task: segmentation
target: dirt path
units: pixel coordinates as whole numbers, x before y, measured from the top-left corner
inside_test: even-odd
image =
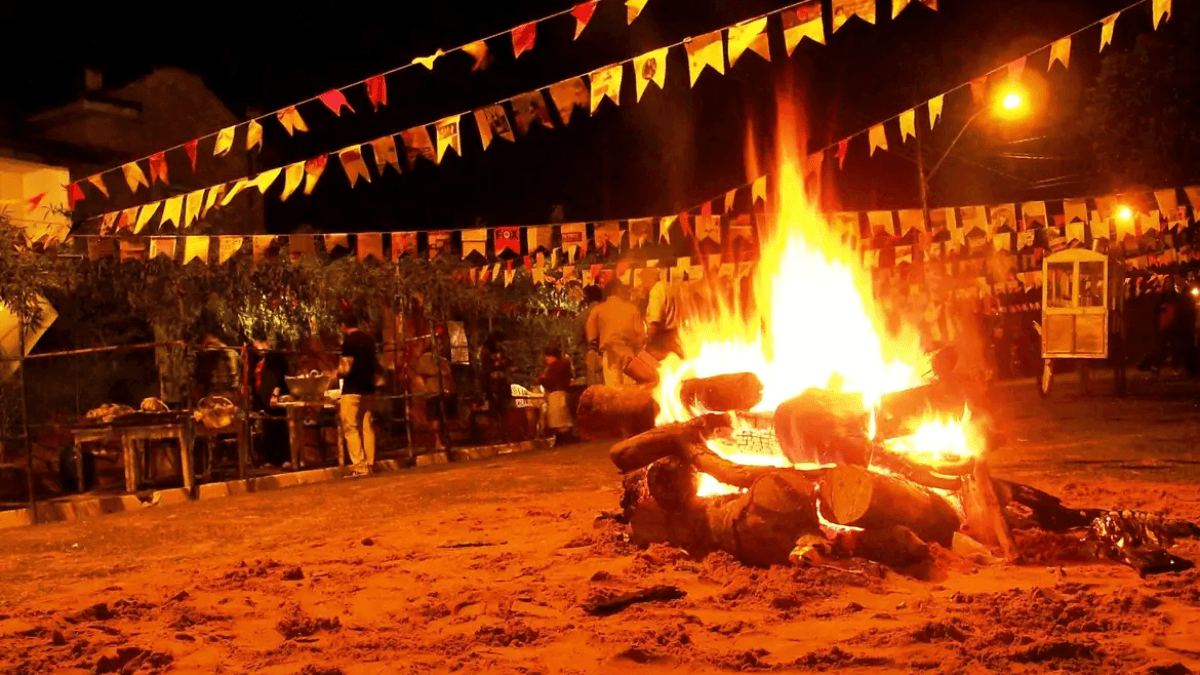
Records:
[[[630,551],[613,528],[593,526],[598,511],[615,509],[618,482],[603,446],[587,445],[476,464],[422,470],[3,532],[0,549],[0,673],[107,672],[367,674],[484,671],[501,673],[716,672],[735,670],[968,673],[1135,673],[1178,662],[1200,669],[1200,574],[1141,581],[1130,569],[1115,566],[981,567],[949,559],[946,578],[930,582],[821,570],[748,570],[720,556],[694,562],[667,548]],[[995,471],[1050,489],[1079,505],[1161,509],[1200,521],[1199,421],[1194,387],[1166,383],[1132,400],[1081,399],[1042,404],[1028,386],[1006,390],[1002,420],[1010,440]],[[675,584],[689,593],[685,599],[637,606],[606,618],[590,617],[579,606],[586,601],[653,584]],[[1200,560],[1200,547],[1192,542],[1179,553]]]

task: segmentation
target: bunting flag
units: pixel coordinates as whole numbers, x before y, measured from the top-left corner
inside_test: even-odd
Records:
[[[209,211],[217,204],[224,194],[226,188],[225,184],[221,184],[209,189],[205,201],[204,205],[201,211],[201,218],[206,217]]]
[[[102,174],[96,174],[87,178],[87,181],[103,194],[104,198],[109,198],[109,192],[103,180]]]
[[[972,96],[973,103],[976,105],[981,105],[986,97],[987,81],[987,76],[980,76],[969,81],[969,85]]]
[[[174,261],[176,248],[176,237],[152,237],[150,241],[149,258],[154,259],[161,256]]]
[[[189,263],[193,260],[198,260],[203,263],[207,264],[210,246],[210,238],[207,236],[189,236],[184,239],[184,257],[183,262],[185,265]]]
[[[793,9],[785,10],[782,14],[783,30],[786,52],[790,56],[803,38],[808,38],[820,44],[825,44],[824,28],[820,0],[810,0]]]
[[[899,123],[902,143],[906,142],[908,137],[916,138],[915,109],[911,109],[899,115]]]
[[[417,240],[416,233],[412,232],[396,232],[391,234],[391,243],[392,257],[393,261],[398,261],[403,255],[407,254],[415,256],[417,252]]]
[[[305,182],[304,193],[306,196],[311,195],[323,173],[327,162],[327,155],[321,155],[321,156],[310,159],[305,162]]]
[[[589,111],[589,95],[588,86],[581,77],[576,77],[551,85],[548,89],[552,100],[559,113],[560,118],[564,126],[568,125],[572,114],[576,107]]]
[[[183,228],[190,227],[200,216],[203,204],[205,194],[205,190],[201,189],[187,194],[185,201],[185,212],[184,221],[179,225]]]
[[[338,154],[352,189],[360,177],[366,180],[367,184],[371,182],[370,173],[362,157],[361,146],[352,146],[340,150]]]
[[[769,62],[770,56],[768,41],[768,36],[766,32],[767,18],[763,17],[758,19],[740,23],[728,29],[728,52],[730,67],[734,66],[742,53],[749,49]]]
[[[388,93],[385,75],[376,75],[366,80],[365,84],[369,100],[372,104],[374,110],[377,111],[381,107],[387,105],[388,99]]]
[[[250,179],[243,178],[235,182],[222,199],[220,203],[221,206],[228,206],[231,201],[247,187],[250,185]]]
[[[351,113],[355,112],[353,108],[349,103],[344,93],[341,90],[335,89],[327,92],[319,96],[319,100],[336,115],[340,117],[343,108],[348,109]]]
[[[523,137],[527,134],[535,121],[545,128],[553,128],[548,109],[545,104],[544,97],[540,91],[533,91],[515,96],[511,100],[518,130]]]
[[[660,218],[659,229],[659,239],[661,243],[670,245],[670,231],[673,224],[677,221],[678,217],[677,214]]]
[[[462,47],[462,50],[473,58],[474,62],[471,69],[474,72],[485,70],[490,64],[492,60],[488,46],[483,40],[468,44]]]
[[[726,191],[724,198],[723,213],[728,214],[732,213],[734,204],[736,199],[737,189]],[[806,170],[806,176],[809,174]],[[818,158],[819,154],[817,154]]]
[[[307,258],[314,258],[316,254],[314,235],[308,234],[302,235],[291,235],[287,238],[290,260],[294,263]]]
[[[1059,39],[1050,46],[1050,54],[1048,66],[1048,70],[1051,69],[1056,61],[1062,63],[1064,69],[1069,67],[1069,63],[1071,43],[1071,37],[1070,36]]]
[[[1064,214],[1064,219],[1067,225],[1074,223],[1087,223],[1087,205],[1085,200],[1066,200],[1063,202]]]
[[[767,188],[766,175],[757,178],[753,181],[751,190],[752,194],[752,205],[761,202],[765,204],[767,199]]]
[[[382,176],[386,168],[390,166],[399,174],[403,173],[401,167],[398,153],[393,136],[387,135],[370,142],[378,174]]]
[[[271,253],[271,249],[275,241],[275,237],[271,235],[256,235],[251,237],[252,255],[254,262],[259,263],[267,259]]]
[[[1020,79],[1025,67],[1027,60],[1027,56],[1023,56],[1007,64],[1006,67],[1008,78],[1010,82],[1018,82]]]
[[[443,252],[449,243],[451,238],[451,233],[448,231],[432,231],[427,234],[428,246],[428,255],[430,259],[434,259]]]
[[[514,53],[514,58],[518,58],[527,51],[531,50],[534,46],[536,40],[537,22],[533,21],[519,26],[511,31],[511,35]]]
[[[77,203],[86,198],[81,187],[78,182],[72,182],[66,185],[68,202],[68,210],[73,211]]]
[[[577,39],[589,23],[594,13],[599,0],[593,0],[576,6],[572,9],[571,14],[576,20],[575,30],[573,39]]]
[[[27,212],[33,212],[38,208],[41,202],[45,197],[47,193],[43,192],[35,195],[25,200],[27,205]]]
[[[142,206],[138,214],[136,223],[133,232],[140,235],[141,232],[158,211],[162,204],[160,200]]]
[[[102,235],[111,235],[115,232],[117,224],[117,218],[119,215],[123,215],[124,212],[111,212],[103,215],[101,226],[98,232]]]
[[[1157,29],[1160,25],[1171,13],[1171,0],[1152,0],[1152,8],[1154,28]]]
[[[893,236],[895,233],[894,219],[892,211],[869,211],[867,214],[869,223],[871,227],[872,236]]]
[[[586,223],[573,223],[560,225],[560,233],[562,244],[562,248],[569,253],[574,252],[586,253],[587,246],[586,231]]]
[[[295,106],[291,106],[276,113],[278,120],[287,132],[289,136],[293,136],[297,131],[304,132],[308,131],[306,124]]]
[[[652,242],[653,238],[653,218],[630,219],[628,227],[629,231],[630,246],[639,248]]]
[[[217,236],[218,248],[218,264],[224,264],[240,251],[245,240],[240,236]]]
[[[250,120],[247,127],[246,149],[248,152],[258,147],[260,150],[263,142],[263,127],[255,120]]]
[[[462,258],[466,259],[473,253],[477,254],[482,257],[486,257],[487,229],[479,228],[481,229],[471,229],[462,231]]]
[[[504,284],[506,288],[511,285],[514,279],[515,274],[515,270],[511,267],[507,267],[504,272]]]
[[[195,173],[197,166],[198,152],[199,138],[188,141],[184,144],[184,148],[189,160],[192,172]]]
[[[437,161],[436,152],[428,131],[425,126],[417,126],[401,132],[401,138],[406,150],[407,160],[410,167],[415,168],[418,159],[423,158],[436,165]]]
[[[649,0],[626,0],[625,4],[627,9],[627,25],[631,25],[641,13],[648,1]]]
[[[296,162],[287,166],[284,171],[285,179],[284,187],[280,197],[280,201],[286,201],[295,191],[303,181],[304,173],[304,162]]]
[[[725,74],[725,65],[722,32],[719,30],[693,38],[685,43],[685,49],[688,55],[690,79],[691,86],[694,86],[699,76],[706,67],[710,67],[720,74]]]
[[[445,52],[439,48],[432,55],[421,57],[417,57],[413,59],[412,64],[415,65],[419,64],[429,70],[433,70],[434,63],[437,59],[444,55]]]
[[[159,152],[149,156],[148,161],[150,169],[150,178],[151,184],[161,182],[165,185],[169,184],[168,167],[165,152]]]
[[[491,105],[474,111],[475,117],[481,138],[483,149],[486,150],[490,145],[495,137],[502,138],[511,142],[515,142],[515,137],[506,112],[501,105]]]
[[[1162,214],[1166,214],[1169,218],[1173,218],[1172,214],[1176,213],[1179,205],[1176,192],[1173,188],[1169,190],[1162,190],[1154,192],[1156,202]]]
[[[272,186],[282,171],[282,167],[278,167],[260,173],[248,184],[258,188],[261,194],[265,194],[268,189]]]
[[[435,125],[435,130],[437,138],[437,159],[439,164],[448,149],[453,149],[455,153],[461,157],[460,126],[461,115],[456,115],[439,120]]]
[[[1036,202],[1026,202],[1021,204],[1021,222],[1023,226],[1022,230],[1031,230],[1043,228],[1048,224],[1047,212],[1045,202],[1038,201]]]
[[[611,99],[618,107],[620,103],[620,90],[623,72],[623,64],[617,64],[612,66],[592,72],[590,76],[591,86],[591,112],[595,113],[601,102],[606,98]]]
[[[349,236],[346,234],[326,234],[323,238],[324,246],[327,254],[333,254],[339,248],[349,250]]]
[[[497,255],[506,252],[510,252],[517,255],[521,255],[520,231],[520,227],[499,227],[495,229],[495,251]]]
[[[552,232],[553,228],[549,226],[526,227],[527,244],[529,252],[533,253],[542,250],[548,251],[552,249]]]
[[[594,240],[597,248],[606,252],[609,246],[619,249],[621,244],[623,235],[618,221],[609,221],[596,224],[594,234]]]
[[[136,193],[140,187],[144,187],[149,188],[150,184],[140,166],[135,161],[122,166],[122,170],[129,188],[131,192]]]
[[[221,129],[218,133],[214,145],[213,156],[225,156],[232,148],[236,131],[235,125]]]
[[[665,83],[668,49],[665,47],[634,57],[633,64],[636,86],[636,100],[640,102],[641,98],[649,83],[653,82],[661,89]]]
[[[373,258],[381,262],[384,262],[382,233],[363,233],[357,235],[357,257],[360,262]]]
[[[874,24],[876,11],[875,0],[832,0],[832,10],[833,14],[832,29],[835,33],[853,16],[857,16],[869,23]]]
[[[168,224],[174,224],[177,228],[180,227],[180,220],[182,216],[183,196],[175,196],[165,200],[159,223],[160,228]]]
[[[886,151],[888,148],[884,125],[882,123],[872,126],[869,130],[868,137],[870,148],[869,156],[872,156],[877,148]]]
[[[930,99],[927,104],[929,116],[929,122],[931,131],[942,114],[944,99],[944,93]]]
[[[719,244],[721,241],[721,231],[720,218],[712,215],[702,215],[696,217],[696,227],[695,234],[697,239],[701,241],[709,241]]]
[[[849,138],[843,139],[837,144],[836,155],[838,162],[839,169],[843,168],[845,159],[848,153],[848,148]]]
[[[900,229],[899,236],[907,236],[911,231],[926,232],[923,213],[921,209],[909,209],[907,210],[900,210],[897,215],[899,221]]]
[[[894,19],[910,4],[915,0],[892,0],[893,7],[892,18]],[[935,11],[938,9],[937,4],[937,0],[917,0],[917,1]]]

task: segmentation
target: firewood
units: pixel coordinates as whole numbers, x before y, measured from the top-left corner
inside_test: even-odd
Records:
[[[731,373],[705,378],[683,380],[679,394],[681,402],[689,408],[700,408],[710,411],[748,411],[763,400],[763,384],[754,373]]]
[[[810,389],[780,404],[774,413],[774,428],[781,448],[790,461],[796,464],[807,463],[850,463],[855,458],[845,456],[838,446],[839,440],[866,438],[866,414],[860,395],[839,393],[815,389]]]
[[[1006,561],[1015,563],[1020,557],[1020,552],[1004,515],[995,490],[986,461],[982,460],[976,461],[974,474],[964,481],[962,493],[962,502],[965,515],[963,530],[967,535],[986,545],[1000,548]]]
[[[714,549],[713,539],[708,518],[709,500],[698,500],[682,509],[666,509],[653,499],[644,499],[631,508],[629,517],[630,540],[635,546],[646,547],[653,543],[665,543],[685,550],[694,555],[701,556]]]
[[[861,558],[881,563],[893,568],[905,568],[928,561],[931,555],[928,545],[909,528],[899,525],[891,525],[886,527],[840,532],[834,539],[833,551],[835,555]]]
[[[677,457],[668,457],[657,461],[649,467],[646,476],[646,482],[650,494],[659,505],[668,510],[678,510],[686,508],[696,500],[699,483],[699,477],[694,466],[685,459]]]
[[[638,603],[665,601],[680,599],[686,597],[687,593],[675,586],[661,585],[642,589],[621,595],[611,599],[588,603],[582,606],[585,612],[593,616],[610,616]]]
[[[855,466],[838,466],[827,471],[820,484],[821,514],[832,523],[869,529],[879,529],[896,525],[906,526],[924,541],[938,543],[948,548],[952,545],[953,533],[959,529],[959,519],[952,506],[943,498],[930,490],[898,476],[877,473]]]
[[[720,428],[728,428],[731,424],[731,418],[726,414],[708,414],[685,422],[673,423],[655,427],[615,444],[610,451],[610,458],[621,472],[625,473],[647,466],[656,461],[665,457],[674,456],[682,458],[689,456],[692,447],[703,443],[706,438]]]
[[[877,437],[882,438],[891,438],[912,433],[920,423],[932,415],[943,418],[951,417],[956,418],[962,416],[967,400],[955,381],[940,381],[925,385],[882,395],[877,415]]]
[[[1006,510],[1013,503],[1026,507],[1030,513],[1029,519],[1038,527],[1049,532],[1064,532],[1076,528],[1087,527],[1097,518],[1107,512],[1103,508],[1073,509],[1063,505],[1060,498],[1027,485],[997,478],[991,478],[999,505]]]
[[[604,385],[591,386],[581,395],[576,417],[577,431],[583,440],[595,440],[615,438],[626,438],[653,428],[658,409],[652,392],[642,387],[632,386],[611,387]]]
[[[924,487],[954,491],[961,489],[963,480],[958,476],[943,474],[928,466],[920,464],[910,457],[902,453],[891,450],[881,444],[874,444],[870,460],[870,465],[901,476]],[[974,468],[974,460],[970,459],[969,465]],[[962,470],[952,466],[951,470]]]

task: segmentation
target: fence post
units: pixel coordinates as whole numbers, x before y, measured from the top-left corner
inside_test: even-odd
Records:
[[[16,313],[18,317],[18,335],[19,339],[18,368],[20,380],[20,390],[22,425],[22,433],[27,459],[27,487],[30,503],[31,519],[32,523],[37,524],[37,502],[35,490],[33,450],[29,433],[26,378],[24,369],[25,361],[25,333],[26,319],[23,306]]]

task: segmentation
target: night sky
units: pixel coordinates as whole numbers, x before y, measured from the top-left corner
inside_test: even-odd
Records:
[[[591,119],[577,111],[568,127],[545,131],[482,151],[473,123],[465,125],[464,156],[351,189],[336,163],[311,199],[293,199],[270,212],[271,230],[284,233],[306,224],[327,232],[546,223],[557,204],[568,221],[665,215],[748,181],[745,146],[751,128],[760,158],[771,149],[775,90],[789,83],[805,102],[811,147],[865,128],[1129,4],[1124,0],[942,0],[936,13],[915,2],[893,22],[889,0],[880,0],[875,26],[854,19],[821,46],[806,42],[785,60],[776,18],[771,25],[773,64],[748,53],[724,78],[707,72],[691,90],[682,48],[671,53],[666,91],[648,91],[637,104],[628,66],[619,109],[607,104]],[[4,62],[23,64],[0,71],[8,114],[20,114],[70,100],[80,89],[84,65],[101,66],[108,85],[119,85],[161,64],[197,71],[240,117],[250,110],[269,111],[400,65],[440,48],[453,47],[569,7],[574,1],[525,0],[519,3],[479,2],[381,3],[309,2],[200,5],[193,9],[164,5],[122,5],[119,17],[108,4],[82,4],[51,27],[37,4],[19,9],[12,25],[30,25],[29,40],[0,43]],[[603,0],[592,23],[576,43],[570,15],[541,25],[535,50],[513,62],[507,35],[492,42],[497,61],[484,72],[471,73],[466,55],[443,59],[432,73],[416,68],[389,78],[389,108],[373,114],[361,91],[349,96],[359,113],[335,118],[321,108],[302,108],[313,132],[293,139],[269,124],[261,167],[275,166],[371,139],[538,87],[784,6],[780,0],[652,0],[632,27],[625,26],[623,2]],[[1038,108],[1038,123],[968,132],[932,186],[931,206],[1076,196],[1093,187],[1085,144],[1071,136],[1069,118],[1098,63],[1098,27],[1078,37],[1068,70],[1046,73],[1046,54],[1029,59]],[[912,207],[918,203],[912,143],[901,147],[894,122],[888,132],[892,152],[868,159],[865,137],[852,144],[844,171],[826,167],[824,205],[858,209]],[[966,118],[969,95],[947,100],[944,122],[927,140],[927,154],[939,155]],[[1118,23],[1116,49],[1151,30],[1148,2]]]

